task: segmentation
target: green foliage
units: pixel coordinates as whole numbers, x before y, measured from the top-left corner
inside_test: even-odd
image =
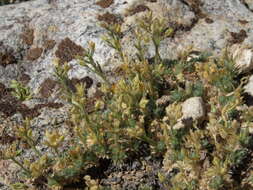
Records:
[[[103,36],[103,40],[112,48],[115,49],[120,56],[122,62],[124,63],[126,61],[125,54],[124,54],[121,42],[122,34],[121,29],[121,25],[119,24],[110,25],[105,23],[104,22],[101,26],[107,31],[107,35]]]
[[[10,185],[10,188],[13,190],[27,190],[29,187],[26,185],[22,183],[17,183]]]
[[[224,181],[222,177],[220,176],[215,176],[210,182],[209,187],[210,185],[211,189],[218,190],[222,188],[223,187]]]
[[[154,59],[155,57],[155,63],[157,64],[163,61],[162,60],[162,59],[159,52],[159,48],[162,41],[163,40],[168,37],[172,35],[173,31],[173,29],[167,26],[167,23],[165,19],[157,18],[153,17],[152,12],[149,12],[146,16],[138,21],[139,25],[140,28],[144,31],[143,36],[149,36],[155,48],[155,54]],[[136,46],[139,52],[139,56],[142,60],[143,58],[143,54],[139,45]]]
[[[151,189],[153,188],[148,185],[142,185],[137,189],[140,190],[153,190]]]
[[[204,88],[202,83],[198,81],[194,83],[187,83],[185,89],[181,88],[182,87],[177,87],[177,89],[171,91],[171,98],[172,102],[177,102],[186,100],[187,98],[194,97],[198,96],[201,97],[204,95]]]
[[[108,80],[107,80],[105,75],[99,63],[93,59],[93,58],[95,51],[95,44],[94,42],[90,42],[89,44],[89,48],[86,50],[85,51],[84,56],[79,58],[79,64],[87,68],[94,73],[95,73],[99,76],[106,82],[108,83]],[[118,47],[116,44],[115,48],[119,48],[118,52],[119,51],[121,50],[121,47]],[[110,39],[105,39],[108,40]]]
[[[13,80],[14,81],[11,81],[10,89],[11,88],[13,89],[12,94],[14,96],[20,100],[21,101],[23,101],[28,100],[32,98],[32,94],[30,88],[26,87],[21,83],[17,81]]]
[[[248,155],[247,149],[244,148],[244,149],[237,150],[231,154],[231,161],[233,166],[236,167],[242,165],[240,164],[244,164],[242,162]]]

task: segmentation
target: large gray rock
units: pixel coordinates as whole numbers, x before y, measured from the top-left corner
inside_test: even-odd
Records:
[[[235,65],[235,66],[238,70],[238,72],[245,73],[250,72],[253,68],[253,55],[252,46],[248,46],[250,47],[234,44],[236,45],[231,46],[230,50],[231,54],[232,59],[233,58]]]

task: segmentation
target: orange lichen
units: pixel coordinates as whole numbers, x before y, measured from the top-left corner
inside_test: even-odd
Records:
[[[129,14],[127,14],[131,16],[137,13],[142,12],[149,10],[151,10],[146,6],[141,4],[139,5],[138,5],[135,7],[129,10]]]
[[[246,20],[238,20],[239,23],[243,25],[250,23]]]
[[[211,19],[207,17],[206,19],[205,17],[205,22],[209,24],[213,23],[214,21]]]
[[[21,37],[24,43],[27,45],[31,46],[33,44],[34,38],[34,29],[29,28],[25,30],[21,35]]]
[[[43,96],[41,97],[46,98],[50,97],[50,96],[52,93],[57,84],[57,82],[49,78],[47,78],[41,85],[41,86],[39,93]]]
[[[103,8],[107,8],[111,6],[114,2],[114,0],[101,0],[97,2],[96,1],[96,5],[97,5]]]
[[[239,33],[234,32],[230,32],[230,34],[232,38],[230,41],[232,44],[238,43],[242,43],[243,42],[246,37],[247,39],[247,34],[245,30],[243,30],[243,29],[238,32]]]
[[[7,50],[3,52],[0,52],[0,65],[4,66],[5,67],[10,64],[14,64],[18,62],[17,61],[15,57],[16,56],[14,56],[12,51],[7,51]]]
[[[105,13],[101,15],[98,15],[98,20],[104,22],[106,22],[108,24],[117,24],[122,22],[121,19],[120,19],[115,15],[108,12]]]
[[[41,55],[43,51],[43,49],[41,48],[35,47],[37,48],[33,48],[28,51],[27,56],[26,58],[31,61],[34,61],[38,59]]]
[[[22,73],[19,77],[19,81],[25,85],[29,82],[31,78],[30,77],[30,76],[24,73]]]
[[[76,44],[67,37],[68,38],[63,39],[58,46],[58,48],[56,52],[55,53],[56,57],[60,58],[59,59],[59,62],[62,63],[69,62],[75,58],[75,57],[79,55],[79,56],[83,55],[84,51],[83,47],[79,45]]]
[[[36,117],[41,114],[40,113],[39,110],[45,107],[53,108],[57,109],[63,106],[63,104],[59,103],[50,102],[45,104],[39,104],[34,107],[35,108],[30,108],[28,107],[15,97],[11,94],[11,90],[10,88],[6,88],[4,84],[0,83],[0,112],[2,112],[3,113],[5,117],[9,117],[17,113],[20,113],[24,118],[27,117],[32,118]]]
[[[55,40],[46,40],[43,45],[44,49],[47,50],[53,49],[56,44]]]

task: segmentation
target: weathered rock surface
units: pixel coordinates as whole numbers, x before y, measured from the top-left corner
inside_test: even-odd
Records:
[[[202,120],[205,116],[205,106],[202,98],[200,97],[192,97],[188,99],[182,104],[182,114],[183,114],[182,118],[192,118],[194,120]]]
[[[253,68],[253,54],[252,47],[249,47],[235,44],[230,48],[231,56],[233,59],[235,63],[235,67],[238,68],[239,72],[248,72],[252,70]]]
[[[41,108],[43,104],[54,103],[59,102],[56,92],[57,86],[54,82],[53,72],[54,68],[52,61],[56,56],[70,62],[73,67],[69,74],[70,78],[82,79],[88,75],[93,79],[92,85],[95,86],[98,80],[94,75],[77,64],[73,58],[75,53],[82,48],[86,48],[88,41],[94,41],[96,45],[95,59],[101,63],[105,69],[110,70],[114,65],[112,61],[116,56],[115,51],[108,47],[100,38],[105,32],[99,25],[99,20],[111,22],[123,21],[122,27],[124,32],[123,42],[125,48],[130,55],[134,55],[133,40],[133,36],[130,31],[136,24],[136,18],[142,15],[144,11],[150,9],[157,15],[163,16],[169,20],[169,25],[174,28],[175,32],[172,38],[168,38],[163,41],[161,49],[162,58],[175,59],[181,51],[186,49],[191,46],[200,51],[210,51],[219,54],[223,48],[236,44],[241,44],[250,47],[253,43],[253,9],[252,1],[244,0],[201,0],[162,0],[152,1],[144,0],[140,1],[136,0],[114,0],[112,4],[104,3],[99,3],[95,0],[36,0],[18,4],[2,6],[0,8],[0,83],[5,85],[4,90],[6,90],[12,79],[23,81],[36,93],[34,99],[27,102],[15,104],[16,107],[12,108],[12,112],[8,112],[15,121],[16,114],[22,111],[21,118],[32,111],[37,112],[34,115],[33,126],[39,130],[52,127],[56,122],[52,123],[52,118],[57,118],[57,122],[62,122],[66,117],[67,106],[57,108],[51,104],[51,109],[32,109],[37,105]],[[0,190],[2,183],[8,184],[14,180],[8,178],[15,170],[12,166],[6,169],[7,177],[0,176]],[[202,106],[198,99],[196,106],[200,106],[196,117],[192,115],[191,110],[184,113],[196,118],[202,117],[204,113]],[[1,130],[2,123],[6,122],[4,117],[0,116],[0,136],[4,135]],[[154,49],[151,45],[147,56],[154,56]],[[128,14],[133,8],[142,3],[142,9],[137,9]],[[252,87],[248,86],[248,91],[252,93]],[[20,119],[14,122],[20,123]],[[16,99],[11,101],[17,103]],[[2,98],[0,93],[0,103]],[[66,55],[67,49],[69,53]]]
[[[244,89],[246,93],[247,93],[252,96],[253,96],[253,77],[252,75],[249,79],[249,81],[247,85],[245,85]]]

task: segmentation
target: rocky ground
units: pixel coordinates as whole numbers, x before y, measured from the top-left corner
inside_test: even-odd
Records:
[[[123,39],[124,47],[129,54],[134,54],[133,41],[133,37],[130,32],[136,24],[136,19],[146,11],[151,10],[156,14],[168,18],[174,31],[173,37],[165,39],[162,44],[161,53],[162,58],[172,59],[177,58],[180,53],[191,46],[200,51],[208,51],[218,55],[226,47],[237,46],[247,46],[247,69],[251,69],[251,63],[253,48],[253,2],[249,0],[148,0],[140,1],[128,0],[36,0],[22,3],[0,6],[0,147],[12,142],[15,138],[10,132],[12,128],[19,124],[24,117],[28,116],[33,118],[32,125],[38,137],[42,138],[45,130],[63,124],[67,117],[68,106],[59,98],[58,87],[53,74],[54,70],[53,60],[57,57],[62,62],[68,61],[73,66],[69,75],[73,83],[82,79],[87,85],[91,97],[100,79],[77,64],[73,57],[79,54],[89,41],[94,41],[96,45],[95,57],[108,72],[118,64],[114,62],[116,53],[104,43],[101,38],[105,31],[98,25],[101,21],[112,23],[122,22],[124,35]],[[134,159],[121,168],[115,168],[109,163],[103,163],[108,166],[103,169],[103,174],[110,177],[101,181],[103,185],[109,184],[120,185],[126,189],[135,189],[139,181],[143,180],[147,184],[152,185],[158,189],[162,189],[154,177],[162,166],[162,159],[150,160],[145,152],[141,155],[145,163],[140,163]],[[33,99],[22,102],[11,96],[9,87],[11,80],[18,80],[30,87],[34,94]],[[16,172],[19,168],[11,162],[0,160],[0,189],[8,189],[6,185],[16,180]],[[249,95],[253,95],[253,79],[244,87]],[[150,58],[155,53],[152,46],[148,49]],[[43,146],[38,148],[43,150]]]
[[[0,6],[12,4],[20,3],[29,1],[31,0],[1,0],[0,2]]]

